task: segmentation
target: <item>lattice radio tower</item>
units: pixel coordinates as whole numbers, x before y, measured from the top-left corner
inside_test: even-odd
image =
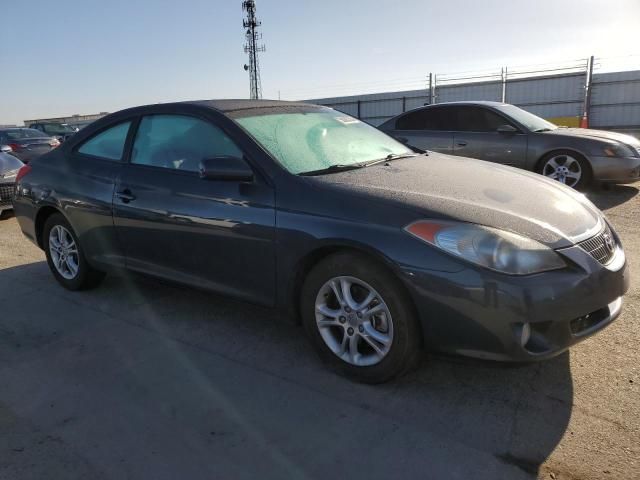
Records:
[[[256,31],[261,24],[256,17],[256,6],[254,0],[247,0],[242,2],[242,8],[246,13],[246,17],[243,21],[243,26],[246,30],[246,43],[243,50],[249,55],[249,65],[244,64],[244,69],[249,72],[250,78],[250,99],[260,99],[262,94],[258,56],[258,52],[264,52],[265,48],[264,44],[258,45],[257,41],[262,39],[261,34]]]

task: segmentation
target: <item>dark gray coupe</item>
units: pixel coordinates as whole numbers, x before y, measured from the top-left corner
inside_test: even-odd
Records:
[[[450,102],[418,108],[388,120],[380,128],[404,143],[420,149],[484,160],[517,167],[536,172],[577,189],[588,186],[592,181],[616,183],[631,183],[640,179],[640,140],[628,135],[607,131],[578,128],[561,128],[537,116],[510,104],[477,101],[473,102]]]
[[[608,325],[618,316],[629,281],[626,259],[618,236],[602,213],[584,197],[564,185],[540,176],[495,164],[434,153],[418,154],[375,128],[329,108],[301,103],[223,100],[155,105],[128,109],[100,119],[51,152],[34,160],[19,171],[14,206],[23,233],[45,251],[52,274],[62,286],[74,290],[96,286],[106,273],[126,269],[274,307],[294,318],[300,318],[314,347],[329,364],[353,378],[368,382],[385,381],[411,368],[424,348],[490,359],[526,361],[551,357]]]

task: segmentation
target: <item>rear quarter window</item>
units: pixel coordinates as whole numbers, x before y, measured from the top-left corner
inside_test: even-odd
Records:
[[[107,160],[116,161],[122,160],[125,145],[131,122],[127,121],[104,130],[88,139],[77,148],[78,153]]]

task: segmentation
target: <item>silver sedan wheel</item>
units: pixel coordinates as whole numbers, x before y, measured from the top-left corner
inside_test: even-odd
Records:
[[[79,263],[78,250],[75,242],[69,231],[64,227],[60,225],[55,225],[51,230],[49,234],[49,250],[53,264],[59,274],[64,278],[68,280],[72,280],[77,276],[79,268]]]
[[[330,279],[322,286],[317,295],[315,303],[315,316],[318,329],[325,343],[334,354],[346,362],[358,366],[370,366],[378,363],[389,353],[393,340],[393,322],[389,308],[379,293],[365,282],[354,277],[341,276]]]
[[[582,169],[578,160],[570,155],[563,154],[554,156],[547,160],[543,167],[542,174],[548,177],[558,181],[571,187],[576,186],[582,177]]]

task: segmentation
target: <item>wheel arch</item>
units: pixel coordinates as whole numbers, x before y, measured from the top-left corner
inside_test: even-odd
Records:
[[[307,252],[296,264],[289,285],[287,297],[287,307],[296,323],[300,323],[301,315],[300,306],[302,286],[309,272],[320,262],[331,255],[338,253],[351,253],[365,257],[389,272],[403,290],[417,319],[418,310],[413,297],[407,286],[403,281],[398,267],[387,257],[379,251],[358,243],[350,242],[335,241],[324,243]]]
[[[52,215],[58,213],[64,215],[60,209],[54,206],[50,205],[45,205],[37,211],[34,224],[34,228],[36,237],[36,241],[39,247],[42,249],[44,248],[43,238],[43,234],[44,226],[47,220]]]

